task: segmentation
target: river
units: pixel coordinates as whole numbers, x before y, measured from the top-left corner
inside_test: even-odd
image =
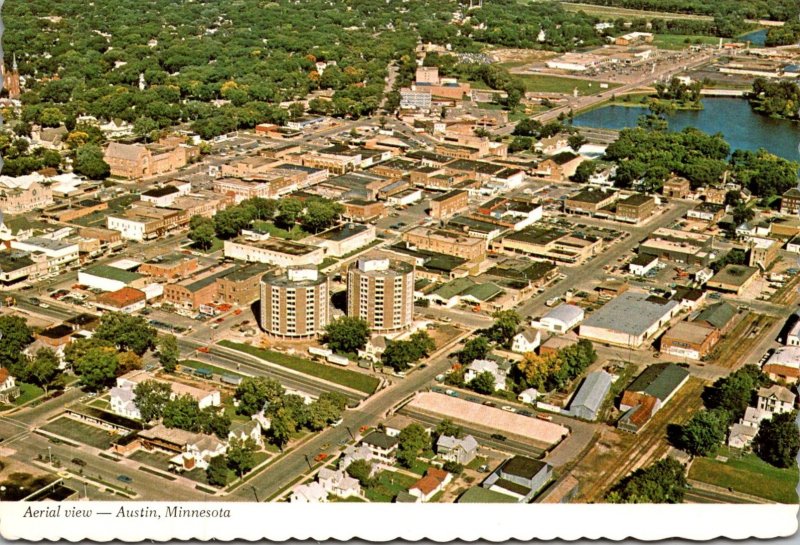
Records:
[[[764,148],[777,155],[795,161],[800,160],[800,123],[787,120],[772,119],[755,113],[745,99],[708,97],[703,99],[704,110],[680,110],[668,117],[669,129],[679,131],[686,127],[695,127],[711,135],[720,131],[733,150],[739,149],[753,150]],[[619,129],[636,126],[639,116],[647,113],[646,108],[607,105],[575,116],[573,123],[576,126],[613,129]]]

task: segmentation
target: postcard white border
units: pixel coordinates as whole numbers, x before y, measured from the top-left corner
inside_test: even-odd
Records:
[[[358,538],[374,541],[386,541],[394,539],[446,541],[455,539],[500,541],[505,540],[605,538],[616,540],[631,538],[650,540],[673,538],[705,540],[721,537],[733,539],[788,537],[798,532],[798,505],[792,505],[575,505],[440,504],[418,505],[396,504],[290,504],[154,502],[7,502],[0,504],[0,535],[7,540],[78,539],[135,541],[181,539],[257,540],[313,539],[317,540]],[[229,510],[229,516],[220,518],[165,517],[167,507],[207,510]],[[121,518],[116,515],[121,509],[152,509],[163,515],[159,518]],[[24,517],[28,509],[57,508],[60,504],[62,510],[59,517]],[[68,518],[65,513],[72,508],[93,512],[89,518]]]

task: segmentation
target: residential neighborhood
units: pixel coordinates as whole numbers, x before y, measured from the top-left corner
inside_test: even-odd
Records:
[[[775,14],[736,14],[725,31],[715,11],[695,20],[678,8],[673,16],[611,17],[592,1],[579,11],[572,2],[497,2],[434,0],[349,3],[335,21],[324,1],[244,3],[238,15],[222,4],[156,2],[170,18],[123,24],[140,7],[122,0],[123,15],[97,7],[109,23],[86,39],[63,10],[35,0],[43,15],[6,28],[0,138],[0,501],[61,501],[353,503],[584,503],[796,504],[800,362],[800,185],[796,142],[800,32],[791,18],[764,25]],[[726,120],[734,115],[757,136],[743,142]],[[59,50],[76,40],[74,58]]]

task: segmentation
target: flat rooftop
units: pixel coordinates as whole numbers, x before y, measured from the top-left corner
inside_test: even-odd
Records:
[[[319,249],[318,247],[277,238],[271,238],[260,241],[250,241],[243,237],[240,237],[231,241],[237,244],[258,248],[294,256],[306,255]]]
[[[368,226],[356,223],[345,223],[314,236],[315,238],[333,241],[343,241],[362,233],[368,230]]]
[[[671,313],[674,308],[678,306],[678,302],[670,301],[641,292],[627,291],[604,305],[583,322],[582,327],[591,327],[616,331],[636,336],[644,334],[652,325]]]

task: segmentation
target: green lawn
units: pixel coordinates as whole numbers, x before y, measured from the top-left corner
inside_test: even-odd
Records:
[[[484,457],[476,457],[468,464],[465,467],[472,470],[476,470],[488,462],[488,459]]]
[[[108,400],[104,399],[95,399],[88,404],[89,406],[94,407],[105,410],[110,409],[110,404]]]
[[[290,230],[283,229],[276,226],[272,222],[262,221],[256,221],[252,224],[257,228],[262,229],[268,232],[271,236],[294,241],[304,238],[310,235],[310,233],[304,230],[298,225],[296,225]]]
[[[323,261],[317,266],[318,270],[322,270],[332,265],[333,265],[339,261],[339,258],[334,257],[332,256],[327,256],[329,257],[325,257]]]
[[[20,396],[13,401],[14,405],[21,405],[44,394],[44,390],[38,386],[30,383],[18,382],[18,385],[20,389]]]
[[[320,363],[313,362],[309,360],[255,347],[248,345],[224,340],[217,343],[221,346],[241,351],[270,362],[338,384],[371,394],[375,391],[379,383],[377,378],[357,372]]]
[[[104,450],[109,448],[116,435],[97,427],[66,417],[61,417],[40,428],[43,430],[65,438]]]
[[[379,473],[376,485],[366,489],[365,494],[366,498],[373,502],[381,502],[390,503],[400,491],[407,491],[416,481],[413,477],[389,471],[384,471]]]
[[[430,465],[427,461],[416,459],[411,468],[406,468],[399,463],[399,462],[395,464],[395,467],[402,468],[417,474],[423,476]]]
[[[214,235],[211,247],[207,249],[203,249],[198,247],[194,244],[191,245],[191,248],[195,250],[206,254],[210,254],[219,251],[223,249],[224,242],[220,239],[215,236]]]
[[[608,83],[608,89],[600,89],[599,82],[579,79],[537,74],[529,74],[525,75],[518,75],[524,83],[528,92],[545,92],[571,94],[576,87],[581,95],[586,95],[595,94],[610,89],[616,88],[620,84]]]
[[[341,498],[331,494],[328,498],[330,502],[337,503],[341,502],[342,503],[361,503],[365,502],[365,500],[355,496],[353,496],[346,498]]]
[[[771,500],[775,502],[787,504],[795,504],[799,501],[795,490],[798,482],[798,468],[794,467],[786,469],[777,468],[765,462],[753,454],[740,455],[726,449],[720,449],[719,455],[728,456],[728,462],[720,462],[713,458],[698,458],[693,462],[689,472],[689,478],[694,480]]]
[[[659,48],[664,49],[680,50],[695,45],[717,45],[719,42],[719,37],[695,35],[671,34],[656,34],[653,41],[653,45]],[[723,40],[728,43],[731,40]]]

